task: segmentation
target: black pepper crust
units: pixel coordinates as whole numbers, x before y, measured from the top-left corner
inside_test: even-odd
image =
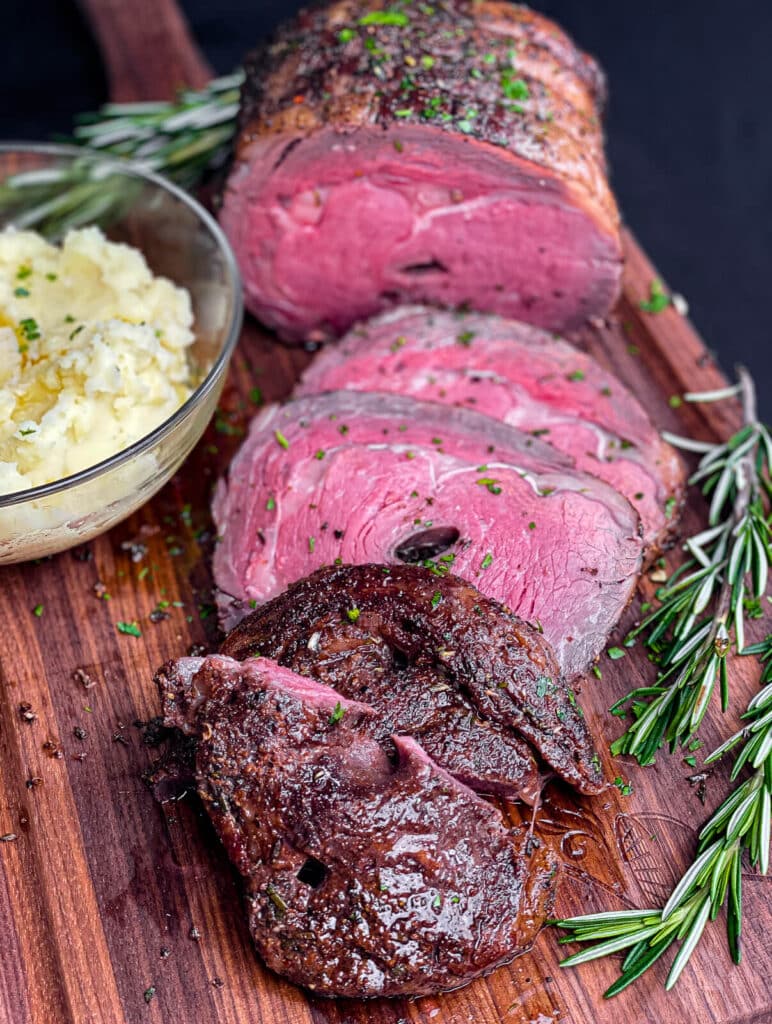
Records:
[[[261,655],[334,688],[344,696],[385,708],[387,731],[406,731],[423,743],[421,706],[438,700],[431,688],[445,684],[463,696],[467,708],[490,722],[503,725],[528,741],[558,774],[584,792],[597,793],[605,786],[589,730],[574,695],[561,677],[549,646],[535,629],[455,575],[438,575],[423,566],[360,565],[323,567],[247,617],[226,638],[220,652],[239,660]],[[454,749],[438,750],[432,734],[426,751],[455,775]],[[461,751],[469,735],[456,736]],[[452,744],[453,723],[444,739]]]
[[[337,4],[306,8],[246,58],[239,127],[239,152],[256,136],[272,133],[304,134],[328,124],[347,132],[361,126],[430,125],[511,151],[582,187],[615,225],[619,216],[605,180],[605,163],[599,115],[605,92],[603,75],[595,62],[579,50],[555,24],[519,4],[462,0],[386,5],[383,0],[343,0]]]

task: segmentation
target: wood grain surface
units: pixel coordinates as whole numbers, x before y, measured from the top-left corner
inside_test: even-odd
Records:
[[[42,562],[0,569],[0,837],[0,1024],[450,1024],[590,1024],[610,1022],[757,1024],[771,1021],[769,883],[751,873],[745,877],[744,963],[731,967],[721,918],[710,927],[673,993],[662,990],[667,965],[659,966],[613,1001],[605,1004],[601,994],[617,973],[613,961],[562,972],[556,932],[542,931],[531,953],[458,992],[432,998],[361,1003],[313,998],[265,970],[253,950],[245,923],[238,882],[195,798],[160,807],[141,780],[154,755],[137,724],[159,713],[152,672],[167,658],[217,644],[209,565],[213,540],[208,505],[212,484],[227,465],[254,407],[248,395],[256,385],[268,400],[286,395],[308,355],[281,347],[248,320],[234,360],[217,420],[180,473],[149,505],[90,546]],[[561,915],[619,907],[659,906],[693,856],[699,825],[728,791],[726,766],[710,774],[703,793],[687,779],[696,772],[675,755],[646,770],[606,752],[621,726],[606,710],[615,699],[653,674],[640,650],[620,660],[601,659],[602,681],[591,678],[582,685],[582,702],[603,749],[606,772],[630,781],[634,792],[586,799],[554,785],[538,814],[537,832],[559,850],[563,867],[557,909]],[[654,317],[639,310],[655,272],[629,233],[625,238],[627,271],[617,326],[588,332],[583,343],[638,394],[659,426],[709,439],[725,437],[739,419],[732,404],[670,408],[670,395],[721,385],[723,378],[690,324],[671,308]],[[172,3],[87,2],[111,67],[116,98],[162,97],[177,82],[162,69],[174,66],[195,83],[205,67]],[[732,660],[733,711],[724,716],[713,706],[701,733],[707,751],[736,727],[736,712],[759,684],[753,659]],[[155,15],[165,27],[156,50],[137,75],[146,19]],[[689,532],[704,521],[704,503],[692,493],[682,527]],[[141,638],[119,634],[117,621],[138,621]],[[764,621],[754,623],[754,638],[770,628]],[[644,578],[642,592],[649,595],[654,585]],[[637,600],[621,630],[636,616]]]

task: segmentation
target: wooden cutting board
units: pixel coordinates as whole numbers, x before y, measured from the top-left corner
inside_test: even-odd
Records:
[[[0,1024],[256,1024],[526,1024],[753,1022],[771,1021],[769,882],[750,873],[745,876],[744,959],[740,967],[730,966],[721,918],[707,933],[673,993],[664,993],[662,965],[608,1004],[601,994],[616,975],[614,962],[601,962],[562,972],[556,932],[543,931],[530,954],[456,993],[431,998],[360,1003],[313,998],[265,970],[252,949],[242,910],[238,882],[195,799],[159,807],[140,778],[153,756],[135,723],[159,712],[152,672],[166,659],[217,642],[209,568],[212,541],[208,502],[211,486],[232,455],[253,407],[248,396],[256,385],[268,400],[285,396],[308,355],[279,346],[248,319],[216,422],[173,482],[131,519],[86,548],[29,565],[0,569],[0,832],[17,838],[0,843]],[[695,771],[675,755],[646,770],[605,753],[605,771],[630,781],[634,792],[589,799],[551,789],[538,816],[537,832],[558,847],[564,864],[557,911],[562,915],[612,908],[660,905],[693,855],[697,828],[729,789],[724,766],[710,775],[703,794],[686,780]],[[588,339],[588,348],[635,391],[660,426],[708,439],[726,437],[738,422],[738,409],[729,404],[671,409],[668,398],[685,390],[719,387],[724,379],[692,327],[672,307],[655,317],[639,311],[656,271],[626,233],[627,269],[618,329],[601,330]],[[121,100],[164,97],[183,81],[200,86],[209,74],[173,2],[83,0],[108,63],[112,95]],[[617,662],[601,659],[603,679],[585,682],[581,699],[604,750],[621,726],[606,710],[614,700],[653,673],[639,650]],[[750,659],[736,659],[731,667],[733,710],[743,705],[758,684],[757,665]],[[724,718],[714,706],[701,733],[708,751],[736,726],[735,710]],[[705,520],[703,502],[692,494],[683,525],[690,532]],[[117,633],[118,620],[140,622],[141,639]],[[161,622],[148,618],[161,602],[169,602]],[[754,638],[769,629],[769,621],[754,624]],[[102,583],[111,599],[97,597]]]

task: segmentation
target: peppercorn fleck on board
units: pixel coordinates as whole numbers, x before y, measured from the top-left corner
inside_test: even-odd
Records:
[[[213,538],[208,508],[211,487],[236,449],[259,392],[266,401],[287,395],[309,356],[280,347],[248,321],[216,419],[196,451],[168,487],[132,518],[89,546],[36,564],[0,568],[0,1024],[115,1024],[182,1021],[203,1024],[442,1024],[645,1022],[739,1024],[769,1020],[769,882],[749,872],[744,884],[743,963],[733,968],[727,952],[722,915],[708,930],[673,992],[663,992],[667,963],[659,965],[609,1004],[601,995],[617,974],[617,962],[607,959],[562,972],[556,931],[543,931],[530,954],[457,992],[413,1001],[335,1001],[310,996],[264,969],[251,946],[237,880],[195,798],[158,806],[140,777],[156,754],[135,722],[151,720],[159,711],[153,672],[167,658],[217,645],[209,566]],[[537,816],[536,833],[559,850],[562,868],[558,915],[661,904],[694,853],[697,829],[729,789],[726,765],[701,779],[700,756],[736,727],[736,716],[710,709],[695,767],[667,755],[649,770],[609,756],[606,748],[622,727],[605,709],[633,686],[651,680],[650,664],[637,648],[618,661],[601,656],[602,681],[591,676],[582,686],[582,701],[604,749],[604,769],[622,784],[599,798],[583,798],[552,786]],[[670,395],[720,386],[724,381],[700,339],[672,306],[655,316],[639,310],[656,273],[629,234],[625,236],[627,267],[618,325],[587,332],[583,343],[637,393],[660,427],[706,439],[725,438],[739,422],[735,405],[670,407]],[[86,0],[87,9],[107,59],[112,93],[121,100],[160,98],[182,79],[199,86],[209,74],[173,2]],[[759,683],[756,664],[735,659],[731,672],[734,707],[742,706]],[[705,519],[704,503],[691,491],[682,529],[691,532]],[[656,584],[647,579],[619,635]],[[140,636],[118,632],[117,622],[138,623]],[[763,620],[753,624],[754,640],[770,628]]]

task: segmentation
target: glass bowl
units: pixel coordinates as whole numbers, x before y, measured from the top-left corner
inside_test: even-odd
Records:
[[[109,529],[141,506],[170,479],[199,440],[215,410],[231,356],[239,336],[243,313],[240,277],[231,249],[215,221],[194,199],[164,179],[141,168],[68,146],[0,143],[0,230],[9,225],[35,228],[55,242],[70,227],[97,223],[111,240],[126,242],[141,250],[154,274],[166,277],[189,291],[192,300],[195,340],[190,350],[191,372],[195,388],[190,398],[165,422],[126,449],[89,468],[61,480],[16,493],[0,495],[0,564],[9,564],[50,555],[82,543]]]

